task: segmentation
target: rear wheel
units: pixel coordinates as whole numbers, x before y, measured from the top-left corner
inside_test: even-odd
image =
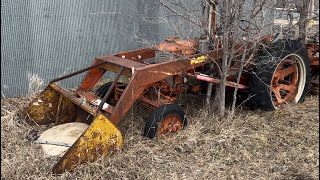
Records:
[[[255,71],[250,82],[252,92],[254,96],[253,99],[254,104],[258,107],[265,110],[272,110],[277,109],[283,105],[291,102],[296,103],[303,101],[310,89],[310,62],[307,56],[307,52],[302,43],[294,40],[282,40],[277,42],[270,47],[265,49],[257,59],[256,71]]]
[[[161,136],[169,133],[173,133],[179,131],[177,130],[183,129],[186,125],[187,127],[187,119],[184,112],[181,108],[181,107],[176,104],[165,104],[154,110],[149,117],[146,122],[145,128],[144,131],[144,136],[150,138],[152,138],[156,136]]]

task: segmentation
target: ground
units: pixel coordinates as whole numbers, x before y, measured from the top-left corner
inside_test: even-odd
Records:
[[[222,121],[215,117],[211,110],[203,107],[202,103],[189,103],[193,100],[187,100],[183,103],[189,119],[189,126],[184,130],[172,135],[152,140],[146,140],[141,136],[143,129],[143,109],[135,107],[129,112],[121,126],[125,139],[125,146],[122,152],[109,157],[102,158],[92,163],[80,166],[72,173],[66,173],[56,177],[49,172],[56,159],[44,155],[39,145],[31,143],[25,138],[34,127],[25,124],[23,118],[19,117],[19,109],[26,104],[28,98],[17,98],[1,99],[1,179],[116,179],[242,179],[319,179],[319,96],[309,96],[302,104],[288,105],[280,110],[269,112],[244,108],[238,109],[235,119],[226,119]]]

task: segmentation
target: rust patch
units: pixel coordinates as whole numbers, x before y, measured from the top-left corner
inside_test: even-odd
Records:
[[[158,129],[158,133],[160,136],[165,134],[177,132],[179,130],[183,128],[183,126],[181,118],[177,115],[169,115],[169,116],[162,120],[162,121]]]

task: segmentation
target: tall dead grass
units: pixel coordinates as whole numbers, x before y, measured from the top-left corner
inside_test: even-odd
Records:
[[[317,96],[312,96],[307,98],[304,103],[286,107],[282,110],[271,112],[244,110],[238,110],[234,119],[226,119],[221,121],[213,116],[210,110],[196,104],[191,105],[188,99],[182,102],[189,118],[189,125],[186,129],[175,134],[153,140],[146,140],[141,136],[144,124],[143,119],[146,113],[136,106],[128,113],[120,127],[125,137],[125,146],[121,153],[108,157],[102,158],[92,163],[80,166],[72,173],[66,173],[56,177],[49,172],[57,159],[45,156],[38,145],[29,143],[25,138],[32,128],[46,128],[44,127],[32,127],[24,123],[24,119],[20,118],[18,109],[27,103],[27,98],[17,98],[1,99],[1,179],[111,179],[319,179],[319,104]]]

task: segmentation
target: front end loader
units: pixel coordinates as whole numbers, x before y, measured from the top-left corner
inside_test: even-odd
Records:
[[[28,106],[26,110],[29,123],[43,125],[54,123],[56,125],[73,122],[78,122],[87,123],[89,126],[61,158],[53,168],[53,173],[58,174],[73,170],[76,166],[85,162],[90,162],[95,160],[99,157],[120,150],[123,144],[123,138],[118,126],[121,119],[131,107],[136,100],[140,100],[149,107],[156,108],[174,102],[177,95],[185,90],[184,81],[188,73],[194,72],[194,68],[201,66],[209,62],[210,57],[216,59],[221,57],[221,50],[216,50],[209,52],[196,54],[197,45],[196,41],[185,41],[174,38],[168,40],[156,48],[151,48],[143,49],[95,58],[92,66],[85,68],[81,70],[53,80],[47,86]],[[74,91],[68,90],[58,85],[57,82],[85,72],[87,72],[80,86]],[[99,97],[93,89],[106,72],[112,72],[116,73],[112,82],[108,84],[108,88]],[[170,117],[161,132],[172,132],[173,127],[171,122],[182,123],[178,118]],[[157,87],[164,91],[161,94],[161,98],[155,96],[152,90],[153,87]],[[177,52],[183,59],[177,59],[177,56],[172,54],[166,54],[165,50]],[[119,82],[120,76],[128,80],[125,86],[118,86],[123,83]],[[115,104],[107,103],[111,99],[116,99]],[[180,129],[181,126],[173,126],[176,130]]]
[[[86,162],[92,162],[98,158],[120,150],[123,145],[123,138],[118,126],[120,121],[137,100],[153,110],[145,125],[144,136],[151,138],[155,136],[178,131],[187,125],[187,120],[183,111],[178,105],[174,103],[179,95],[185,92],[200,92],[203,84],[220,84],[219,70],[212,68],[219,66],[224,53],[220,38],[215,37],[215,27],[211,27],[213,32],[206,39],[184,40],[174,37],[168,39],[155,47],[142,49],[110,55],[95,58],[91,66],[50,81],[47,87],[36,97],[31,101],[26,110],[29,123],[41,125],[53,124],[58,125],[73,122],[87,123],[88,127],[52,168],[53,173],[60,174],[66,171],[72,171],[77,166]],[[251,50],[255,43],[251,42],[235,44],[233,51],[241,57],[244,52],[248,54],[246,63],[241,67],[240,60],[231,65],[225,85],[229,88],[233,88],[255,94],[256,105],[264,109],[273,110],[289,102],[298,102],[302,100],[309,89],[310,79],[310,68],[318,79],[319,63],[319,47],[318,43],[303,45],[296,41],[279,40],[274,42],[276,36],[265,36],[258,40],[260,42],[265,41],[272,51],[267,56]],[[76,90],[68,90],[60,86],[58,82],[81,73],[87,73]],[[97,87],[107,72],[115,73],[112,81]],[[277,59],[276,65],[262,66],[260,62],[271,62],[270,59]],[[275,48],[287,49],[286,54],[282,53],[279,58]],[[240,69],[244,70],[238,82],[237,75]],[[215,25],[215,14],[213,13],[210,21]],[[207,95],[211,93],[207,87]]]

